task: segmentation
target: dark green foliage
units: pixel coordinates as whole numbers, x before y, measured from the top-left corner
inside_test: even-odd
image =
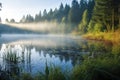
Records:
[[[83,14],[82,19],[79,25],[79,29],[81,33],[86,33],[87,31],[88,19],[88,11],[86,9]]]
[[[88,4],[87,4],[86,0],[80,0],[80,5],[79,3],[80,7],[80,11],[79,16],[80,14],[79,19],[80,17],[80,22],[81,22],[84,11],[87,9],[87,5],[90,5]]]
[[[88,22],[91,20],[94,7],[95,3],[94,0],[89,0],[87,7],[88,13]]]
[[[64,17],[62,18],[65,18],[65,22],[68,22],[68,15],[70,10],[70,6],[66,4],[65,7],[64,13]]]
[[[20,80],[34,80],[31,74],[27,73],[26,73],[22,74],[22,75]]]
[[[58,13],[59,16],[57,18],[59,23],[60,21],[61,23],[62,18],[64,14],[64,7],[62,3],[61,4],[59,8]]]
[[[79,4],[77,0],[73,0],[72,2],[72,6],[69,12],[69,16],[68,14],[69,17],[68,18],[69,22],[73,23],[77,23],[78,24],[80,20],[80,14],[79,16],[80,12],[80,9]]]
[[[73,70],[72,76],[72,80],[118,80],[120,79],[119,75],[120,77],[120,68],[119,70],[120,64],[119,65],[120,58],[117,58],[115,59],[111,57],[105,56],[104,57],[100,57],[95,59],[90,59],[86,60],[81,64],[83,65],[76,66]]]
[[[88,16],[87,15],[88,19],[87,23],[89,23],[92,16],[94,4],[94,0],[87,0],[89,1],[85,0],[80,0],[80,2],[77,1],[79,0],[73,0],[72,3],[72,5],[71,6],[67,4],[66,3],[64,7],[63,3],[61,3],[58,9],[56,8],[53,10],[54,9],[50,9],[48,12],[45,8],[42,14],[40,10],[40,13],[35,15],[35,20],[31,15],[23,16],[23,17],[20,22],[24,23],[35,22],[51,21],[53,21],[61,23],[67,23],[74,24],[71,26],[75,26],[71,29],[76,30],[78,29],[77,25],[78,27],[78,24],[82,23],[81,20],[82,22],[82,17],[85,10],[87,9],[88,13],[87,12]],[[86,28],[86,30],[85,33],[87,30]]]
[[[66,79],[60,68],[55,67],[57,68],[54,67],[50,69],[50,73],[48,77],[49,79],[47,80],[66,80]]]
[[[49,73],[49,69],[46,61],[46,66],[45,70],[46,80],[48,80]]]
[[[95,0],[95,4],[93,13],[92,17],[91,21],[92,20],[90,23],[90,24],[91,25],[91,24],[94,25],[94,27],[92,26],[89,26],[90,27],[88,28],[93,27],[93,30],[95,26],[95,24],[101,24],[102,26],[102,31],[115,31],[113,30],[117,29],[117,25],[119,25],[118,21],[120,20],[118,19],[119,17],[118,13],[119,15],[119,8],[118,10],[119,7],[118,6],[120,5],[120,1],[118,0],[117,1],[113,0]]]
[[[65,6],[61,3],[58,9],[56,8],[53,10],[54,9],[50,9],[48,12],[45,8],[42,14],[40,10],[40,13],[35,15],[35,20],[31,15],[23,16],[23,17],[20,22],[38,22],[49,21],[63,23],[72,24],[72,27],[70,26],[71,27],[73,32],[83,33],[90,32],[105,32],[114,31],[118,29],[120,25],[120,0],[89,0],[83,0],[77,1],[79,0],[73,0],[71,5],[70,7],[67,3]],[[85,10],[87,10],[87,14],[85,17]]]

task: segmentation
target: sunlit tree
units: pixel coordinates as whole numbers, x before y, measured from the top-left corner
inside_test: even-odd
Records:
[[[87,32],[88,19],[88,12],[89,11],[85,10],[82,17],[82,21],[80,22],[79,27],[80,32],[84,33]]]
[[[95,4],[93,13],[92,17],[92,21],[90,21],[94,23],[92,24],[99,24],[103,25],[102,28],[103,28],[102,31],[104,29],[106,31],[116,31],[114,30],[118,28],[117,27],[119,20],[119,15],[120,17],[119,12],[120,0],[95,0]]]

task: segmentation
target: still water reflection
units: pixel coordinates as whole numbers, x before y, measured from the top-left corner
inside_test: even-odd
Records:
[[[7,69],[10,73],[12,71],[10,70],[16,69],[15,72],[20,72],[18,71],[25,72],[23,71],[28,72],[35,73],[39,71],[42,72],[44,72],[46,64],[47,61],[48,66],[56,66],[60,67],[63,71],[67,70],[71,70],[75,65],[80,64],[83,59],[81,55],[87,54],[91,56],[92,55],[96,53],[101,53],[102,51],[102,54],[108,52],[108,51],[112,51],[111,46],[105,44],[101,42],[89,41],[86,40],[81,38],[80,36],[75,36],[65,35],[67,36],[59,35],[21,35],[15,34],[11,35],[5,34],[0,37],[0,65],[1,65],[3,69]],[[18,69],[14,68],[16,67],[20,68]]]

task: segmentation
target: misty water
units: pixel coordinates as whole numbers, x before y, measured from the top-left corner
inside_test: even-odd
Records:
[[[8,62],[10,54],[16,54],[17,62],[16,60],[15,66],[19,67],[22,73],[23,72],[28,72],[32,73],[43,72],[45,71],[46,62],[48,66],[56,66],[60,68],[64,71],[71,71],[71,70],[74,66],[82,63],[83,59],[82,55],[83,56],[86,55],[93,56],[93,52],[95,54],[103,54],[107,52],[111,52],[112,48],[112,44],[100,42],[94,41],[89,41],[85,39],[84,39],[80,36],[62,35],[42,35],[36,34],[38,35],[32,34],[2,34],[0,38],[0,64],[2,68],[2,69],[6,69],[10,71],[13,70],[12,67],[13,66],[12,62]]]

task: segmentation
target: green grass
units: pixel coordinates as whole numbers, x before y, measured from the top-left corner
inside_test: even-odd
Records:
[[[72,76],[72,80],[120,80],[120,76],[119,78],[120,74],[120,57],[115,58],[106,56],[102,57],[104,56],[94,59],[87,59],[81,64],[83,65],[76,66],[73,70]]]
[[[119,36],[120,30],[118,30],[114,32],[106,32],[92,33],[88,33],[82,36],[85,38],[93,40],[103,41],[107,41],[115,43],[119,43],[120,41],[120,34]]]

